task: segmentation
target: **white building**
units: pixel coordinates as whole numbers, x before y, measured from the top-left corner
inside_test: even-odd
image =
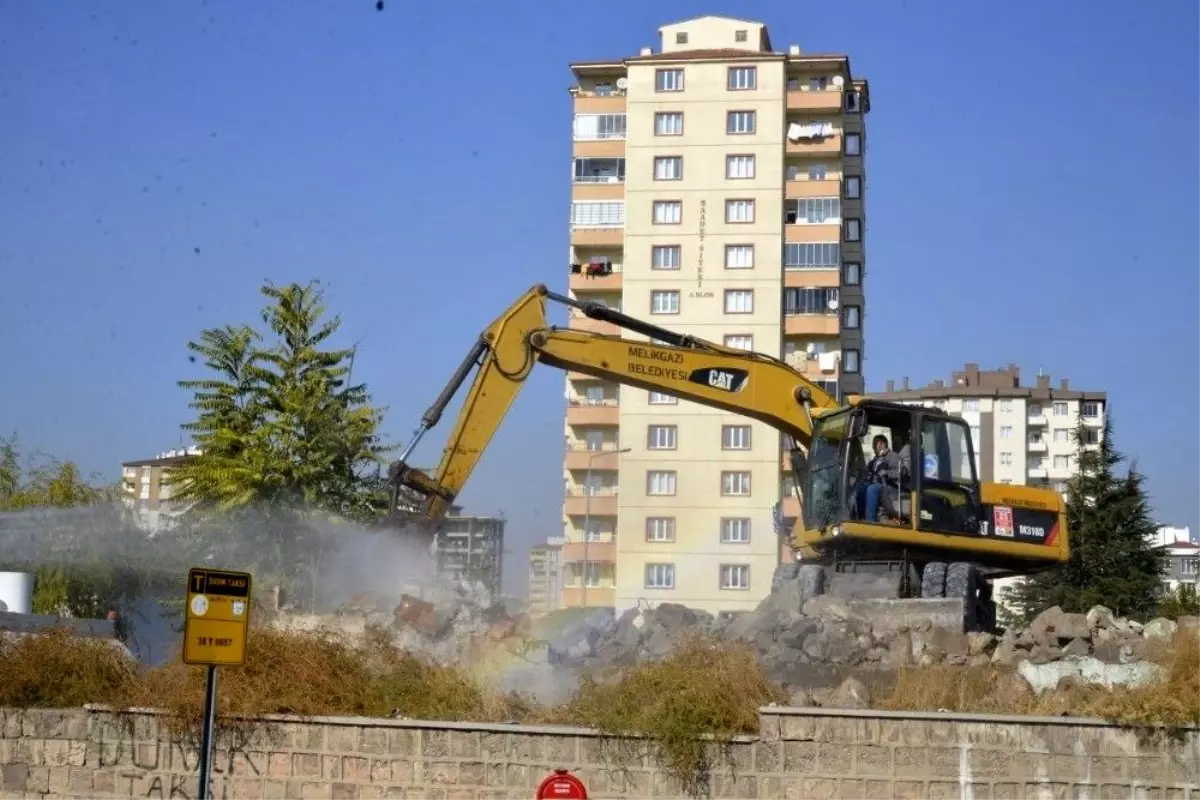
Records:
[[[1164,585],[1173,592],[1182,584],[1196,585],[1200,579],[1200,544],[1193,540],[1189,527],[1161,526],[1157,532],[1155,544],[1168,548],[1169,561],[1164,578]]]

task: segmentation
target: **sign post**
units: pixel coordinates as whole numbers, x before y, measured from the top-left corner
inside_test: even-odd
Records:
[[[197,568],[191,568],[188,577],[182,660],[187,664],[208,666],[199,768],[198,799],[208,800],[211,775],[211,760],[216,712],[217,666],[239,666],[245,663],[252,580],[249,573]]]

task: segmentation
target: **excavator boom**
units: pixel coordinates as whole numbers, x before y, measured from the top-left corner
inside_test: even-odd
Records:
[[[390,471],[393,481],[427,497],[421,516],[428,522],[440,519],[467,481],[536,362],[674,396],[764,422],[806,446],[812,433],[812,414],[839,407],[836,399],[781,361],[762,354],[736,349],[663,329],[595,303],[582,302],[551,292],[540,283],[525,293],[485,330],[452,379],[422,418],[416,437]],[[475,367],[476,375],[435,473],[431,476],[406,464],[407,459],[425,431],[436,425],[453,397]],[[578,330],[556,328],[547,324],[546,299],[572,307],[579,315],[613,323],[651,339],[645,342]]]

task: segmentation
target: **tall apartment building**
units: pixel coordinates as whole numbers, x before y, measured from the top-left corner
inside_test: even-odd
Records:
[[[1107,401],[1105,392],[1074,390],[1064,377],[1055,388],[1049,375],[1039,374],[1033,386],[1020,386],[1020,368],[1014,364],[992,371],[980,370],[979,364],[967,363],[961,371],[954,372],[949,382],[938,380],[921,389],[911,389],[907,377],[898,389],[894,381],[887,381],[887,391],[868,395],[875,398],[932,406],[963,417],[970,424],[976,450],[977,470],[981,480],[1024,485],[1053,487],[1061,492],[1066,492],[1066,482],[1077,470],[1077,445],[1071,435],[1081,419],[1086,427],[1088,444],[1098,444],[1104,425]]]
[[[434,557],[438,574],[452,580],[469,580],[483,583],[495,599],[499,599],[502,590],[503,550],[506,521],[503,517],[497,517],[463,514],[460,506],[451,506],[439,525],[435,540]]]
[[[166,480],[172,468],[199,454],[200,450],[194,447],[166,451],[153,458],[124,462],[122,466],[122,502],[133,514],[137,525],[144,530],[151,532],[169,528],[188,507],[173,498],[174,489]]]
[[[559,537],[551,537],[545,544],[531,548],[529,555],[528,594],[528,612],[531,617],[539,617],[559,609],[562,601],[562,553],[563,539]]]
[[[785,359],[831,391],[862,392],[864,351],[865,117],[870,107],[867,81],[853,77],[847,55],[805,54],[795,45],[776,53],[762,23],[705,15],[659,28],[661,47],[628,58],[575,63],[570,292],[579,299],[602,302],[667,328]],[[779,434],[764,424],[662,395],[569,373],[567,381],[564,529],[565,605],[630,607],[639,602],[673,601],[716,612],[750,609],[767,593],[779,551],[771,510],[781,495],[781,444]],[[645,337],[577,315],[570,326],[645,341]]]

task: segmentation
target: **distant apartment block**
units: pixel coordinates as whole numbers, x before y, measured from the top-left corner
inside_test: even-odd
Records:
[[[1193,540],[1189,527],[1162,526],[1158,529],[1155,544],[1167,548],[1168,556],[1168,565],[1165,571],[1164,584],[1169,590],[1174,591],[1182,584],[1190,584],[1195,587],[1200,579],[1200,544]]]
[[[1108,396],[1103,392],[1071,388],[1065,377],[1055,385],[1049,375],[1039,374],[1032,386],[1021,386],[1019,368],[1013,364],[993,371],[981,370],[978,364],[970,363],[953,373],[949,382],[938,380],[922,388],[911,388],[906,377],[898,388],[895,381],[887,381],[887,391],[868,394],[874,398],[931,406],[960,416],[969,422],[976,449],[977,468],[981,481],[1051,487],[1065,494],[1067,480],[1078,471],[1078,447],[1072,436],[1080,420],[1086,428],[1085,444],[1098,445],[1104,427]]]
[[[498,601],[501,593],[503,566],[503,550],[506,520],[502,517],[463,514],[460,506],[451,506],[439,527],[435,541],[435,561],[439,574],[451,580],[467,580],[481,582]]]
[[[562,600],[562,548],[565,541],[562,537],[552,537],[544,544],[531,548],[529,555],[528,594],[527,610],[531,617],[542,616],[560,608]]]
[[[783,359],[830,392],[862,392],[865,351],[866,119],[871,103],[868,82],[852,73],[847,55],[805,53],[796,45],[775,51],[764,23],[718,16],[703,16],[660,27],[660,52],[648,47],[635,56],[572,63],[574,119],[569,291],[577,299],[605,304],[670,329]],[[771,511],[785,490],[780,435],[762,422],[569,372],[564,467],[564,604],[629,608],[639,603],[675,602],[714,612],[752,610],[767,593],[780,554]],[[569,319],[574,329],[646,340],[612,324],[577,315]]]
[[[153,458],[122,463],[122,502],[132,512],[139,527],[151,532],[170,528],[188,506],[173,499],[174,487],[167,485],[166,478],[172,469],[201,453],[199,449],[193,447],[166,451]]]

